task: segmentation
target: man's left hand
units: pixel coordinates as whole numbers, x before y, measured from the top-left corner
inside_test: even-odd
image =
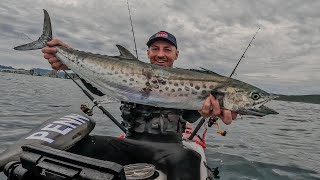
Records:
[[[220,106],[219,102],[215,97],[210,94],[210,96],[204,101],[202,109],[200,110],[199,111],[202,116],[206,118],[211,116],[213,117],[217,116],[227,125],[232,123],[232,120],[235,120],[237,116],[237,113],[231,111],[226,109],[221,109]]]

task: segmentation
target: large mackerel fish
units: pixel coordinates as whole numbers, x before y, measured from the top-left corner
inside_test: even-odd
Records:
[[[122,101],[142,104],[160,107],[182,109],[193,110],[197,110],[201,109],[205,98],[212,94],[219,100],[220,104],[223,108],[228,109],[243,115],[248,115],[263,116],[269,114],[277,114],[277,112],[263,105],[276,97],[275,96],[249,84],[230,78],[222,76],[209,70],[192,70],[158,66],[140,61],[126,49],[118,44],[117,46],[120,52],[120,56],[111,56],[94,54],[60,46],[56,46],[57,51],[56,57],[87,82],[96,88],[105,95],[114,97]],[[44,9],[44,20],[43,33],[38,40],[27,44],[15,47],[14,49],[22,51],[40,49],[46,46],[47,42],[52,40],[52,31],[50,18],[48,12]]]

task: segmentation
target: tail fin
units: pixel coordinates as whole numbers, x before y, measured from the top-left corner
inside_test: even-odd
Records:
[[[13,48],[16,50],[22,51],[33,50],[40,49],[46,46],[47,46],[47,42],[52,40],[52,30],[50,17],[48,13],[45,9],[43,9],[44,13],[44,20],[43,29],[43,33],[39,38],[39,39],[30,43],[22,45]]]

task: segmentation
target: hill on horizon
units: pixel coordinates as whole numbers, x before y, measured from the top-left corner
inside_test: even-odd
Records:
[[[302,102],[307,103],[320,104],[320,95],[315,95],[316,94],[312,95],[278,95],[280,96],[276,99],[275,100],[285,101],[296,102]]]
[[[0,69],[16,69],[11,66],[6,66],[0,65]]]

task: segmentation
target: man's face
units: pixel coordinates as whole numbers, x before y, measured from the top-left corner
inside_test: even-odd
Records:
[[[167,67],[172,67],[175,60],[178,58],[179,52],[175,46],[170,43],[166,41],[160,40],[156,41],[155,41],[149,48],[147,52],[151,64],[154,64]]]

